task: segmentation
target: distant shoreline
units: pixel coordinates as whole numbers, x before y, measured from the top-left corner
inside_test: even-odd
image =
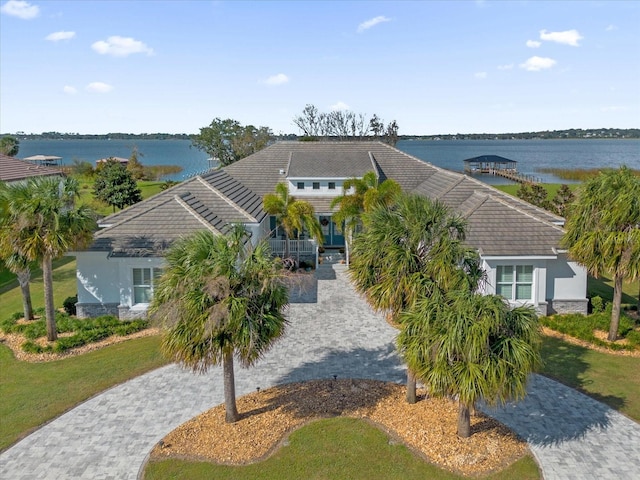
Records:
[[[601,128],[599,129],[572,129],[548,131],[510,133],[453,134],[427,135],[399,135],[398,140],[429,140],[433,141],[446,140],[524,140],[575,139],[640,139],[640,128],[631,129]],[[22,132],[0,134],[0,137],[10,135],[22,140],[64,140],[68,139],[81,140],[191,140],[196,134],[145,133],[141,134],[117,133],[97,134],[76,134],[53,132],[46,132],[39,134],[26,134]],[[295,140],[301,137],[295,134],[273,136],[277,140]]]

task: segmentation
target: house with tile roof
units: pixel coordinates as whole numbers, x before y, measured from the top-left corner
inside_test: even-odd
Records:
[[[468,223],[467,243],[478,250],[489,279],[484,292],[501,294],[513,304],[531,304],[541,315],[556,312],[587,312],[586,269],[569,260],[560,246],[564,219],[500,191],[469,176],[437,167],[380,142],[279,142],[226,167],[193,177],[146,200],[103,219],[92,245],[83,251],[73,252],[77,259],[78,315],[87,317],[110,312],[124,319],[144,315],[153,292],[153,283],[162,270],[164,251],[178,238],[201,229],[224,234],[232,223],[242,223],[251,234],[252,242],[268,237],[275,253],[283,250],[274,219],[262,209],[262,198],[267,193],[272,193],[277,183],[286,183],[291,194],[312,204],[323,227],[326,248],[344,247],[345,240],[332,218],[331,200],[343,193],[343,181],[374,171],[381,182],[389,177],[399,183],[403,190],[440,200],[465,217]],[[312,240],[305,239],[299,248],[307,254],[317,249]]]
[[[62,171],[58,168],[50,166],[38,165],[25,160],[0,154],[0,181],[9,183],[27,180],[34,177],[49,176],[63,176]]]

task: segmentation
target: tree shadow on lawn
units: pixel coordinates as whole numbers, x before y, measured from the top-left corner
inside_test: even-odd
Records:
[[[610,302],[613,297],[613,287],[611,279],[604,277],[597,278],[590,276],[588,278],[588,297],[599,296],[609,302]],[[633,305],[637,304],[637,299],[623,291],[622,300],[621,299],[622,304],[629,304]]]
[[[578,391],[590,383],[581,376],[591,366],[583,358],[588,349],[567,343],[551,337],[545,337],[542,355],[545,363],[542,375],[531,375],[528,384],[528,395],[521,401],[494,408],[483,405],[481,409],[513,430],[530,444],[540,446],[557,445],[570,440],[579,440],[592,430],[607,429],[611,423],[612,409],[619,409],[625,405],[625,399],[611,395],[605,395],[589,392],[589,396]]]

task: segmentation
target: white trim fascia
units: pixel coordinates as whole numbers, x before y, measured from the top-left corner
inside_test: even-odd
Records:
[[[568,253],[568,250],[566,249],[562,249],[553,247],[555,248],[552,249],[555,254],[564,254]]]
[[[496,255],[490,256],[481,255],[481,258],[485,260],[506,260],[510,261],[515,260],[536,260],[543,259],[541,260],[552,259],[557,259],[557,255],[534,255],[512,256],[500,256]]]

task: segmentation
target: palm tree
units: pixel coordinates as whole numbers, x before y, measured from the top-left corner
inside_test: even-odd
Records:
[[[20,233],[12,223],[9,214],[9,202],[8,191],[4,182],[0,182],[0,265],[4,265],[11,273],[15,274],[18,280],[23,300],[23,306],[24,318],[28,320],[34,319],[33,312],[31,295],[30,291],[31,263],[23,256],[15,252],[13,245],[15,240],[14,236]]]
[[[324,237],[321,226],[316,217],[314,209],[310,203],[303,200],[297,200],[294,196],[290,195],[287,184],[283,183],[278,183],[275,188],[275,193],[266,194],[263,199],[263,208],[268,213],[276,216],[276,221],[284,230],[288,239],[294,238],[294,233],[299,240],[301,232],[305,229],[313,239],[315,239],[320,247],[324,242]],[[285,258],[289,257],[289,241],[285,242]],[[299,259],[299,248],[298,250],[298,261]]]
[[[400,313],[420,298],[438,290],[445,291],[458,288],[475,289],[483,274],[477,253],[464,245],[465,223],[462,218],[451,213],[443,203],[413,194],[401,194],[392,206],[379,205],[369,212],[362,215],[364,230],[354,240],[350,272],[355,288],[366,297],[375,310],[387,313],[392,321],[398,323]],[[415,385],[409,368],[407,399],[410,403],[415,403]]]
[[[344,194],[335,198],[331,204],[331,208],[339,207],[338,211],[333,214],[333,220],[345,234],[347,250],[347,263],[349,263],[350,247],[354,234],[361,224],[361,215],[378,206],[390,206],[402,191],[399,184],[390,178],[380,183],[374,171],[369,171],[361,178],[355,178],[347,179],[343,185]]]
[[[206,372],[211,365],[223,365],[226,422],[236,422],[239,418],[235,397],[234,354],[245,367],[254,364],[284,332],[287,322],[283,312],[288,303],[288,292],[282,281],[281,264],[273,260],[267,245],[260,242],[254,249],[248,240],[248,235],[241,225],[236,225],[226,236],[217,236],[208,231],[200,231],[175,243],[166,254],[167,266],[155,291],[150,310],[151,318],[166,328],[162,344],[165,355],[196,372]]]
[[[91,240],[95,225],[93,212],[85,206],[75,207],[74,201],[78,196],[78,182],[73,178],[37,177],[28,182],[8,185],[3,193],[6,204],[6,221],[2,227],[4,239],[2,243],[9,242],[10,246],[3,246],[2,251],[11,250],[21,261],[40,261],[42,267],[44,287],[45,312],[47,331],[47,339],[54,342],[57,338],[53,292],[52,262],[73,248],[84,246]]]
[[[577,200],[570,206],[563,243],[568,248],[569,256],[586,267],[589,273],[597,277],[604,272],[613,276],[614,282],[613,302],[608,339],[613,342],[617,339],[621,306],[623,283],[625,279],[633,280],[640,277],[640,178],[636,177],[628,167],[623,166],[617,170],[606,170],[587,182],[578,191]]]
[[[525,396],[527,376],[540,365],[540,335],[537,316],[533,307],[527,306],[511,309],[507,301],[500,296],[471,293],[463,289],[437,293],[430,296],[424,296],[401,315],[402,329],[397,339],[397,345],[401,355],[408,366],[424,383],[430,394],[436,396],[457,397],[459,403],[458,436],[465,438],[470,436],[470,413],[480,399],[492,404],[512,399],[516,400]]]

